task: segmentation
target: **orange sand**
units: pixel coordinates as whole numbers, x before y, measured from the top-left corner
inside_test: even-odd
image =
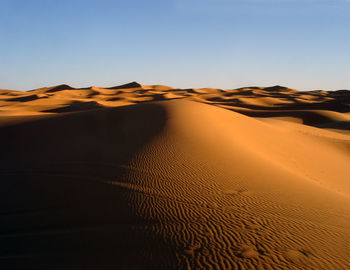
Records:
[[[150,86],[131,83],[126,85],[107,88],[94,87],[79,89],[64,85],[28,91],[0,90],[1,177],[0,186],[1,236],[0,269],[350,269],[350,91],[315,91],[303,92],[278,86],[266,88],[256,87],[222,91],[218,89],[178,89],[160,85]]]

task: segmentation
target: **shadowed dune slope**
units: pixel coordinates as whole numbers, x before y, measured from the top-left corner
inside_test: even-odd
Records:
[[[350,137],[347,131],[349,115],[346,111],[348,93],[304,92],[278,87],[267,89],[257,87],[223,91],[218,89],[185,90],[158,86],[139,87],[133,83],[125,91],[121,88],[105,89],[60,89],[54,92],[14,92],[10,98],[7,90],[1,95],[0,132],[1,145],[0,160],[0,233],[1,241],[0,269],[348,269],[350,253]],[[318,109],[293,106],[297,95],[305,103],[313,99],[320,104]],[[284,100],[279,105],[275,104],[278,99]],[[63,91],[59,98],[53,96]],[[83,91],[80,97],[75,91]]]

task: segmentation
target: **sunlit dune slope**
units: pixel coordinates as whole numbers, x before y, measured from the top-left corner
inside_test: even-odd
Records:
[[[1,248],[0,269],[350,269],[350,176],[349,92],[300,92],[282,87],[237,89],[224,91],[217,89],[178,89],[162,86],[146,86],[132,83],[121,87],[103,88],[95,87],[80,89],[64,86],[22,92],[5,90],[1,91],[0,135],[1,139],[0,224]]]

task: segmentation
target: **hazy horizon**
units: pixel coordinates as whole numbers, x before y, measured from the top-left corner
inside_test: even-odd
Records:
[[[26,92],[28,91],[32,91],[44,88],[50,88],[63,85],[68,85],[68,86],[73,88],[74,89],[81,89],[93,87],[103,88],[107,89],[108,88],[118,87],[124,85],[126,85],[132,83],[137,83],[141,85],[149,86],[154,85],[160,85],[167,86],[171,87],[175,89],[204,89],[208,88],[224,90],[233,90],[242,88],[252,88],[257,87],[266,88],[278,86],[301,91],[311,91],[322,90],[327,91],[348,90],[350,89],[333,89],[329,90],[325,89],[299,89],[283,85],[247,85],[239,87],[224,88],[216,87],[196,87],[195,85],[190,87],[179,87],[176,85],[163,84],[155,83],[151,84],[147,84],[137,81],[128,81],[130,82],[126,82],[108,85],[75,85],[67,83],[56,84],[52,85],[43,85],[35,88],[27,89],[10,89],[2,88],[0,87],[1,90],[7,90],[22,91]]]
[[[130,1],[94,1],[8,0],[0,0],[3,15],[0,19],[0,35],[3,41],[0,45],[0,89],[27,90],[64,83],[77,87],[118,85],[134,81],[144,84],[161,84],[182,88],[195,88],[210,87],[228,89],[250,86],[267,86],[280,85],[301,90],[334,90],[350,88],[350,54],[348,49],[350,22],[349,16],[350,2],[345,0],[254,0],[244,1],[214,0]]]

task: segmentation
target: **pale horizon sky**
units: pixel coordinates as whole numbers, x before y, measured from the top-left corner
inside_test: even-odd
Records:
[[[350,0],[138,0],[0,0],[0,89],[26,90],[66,83],[75,87],[100,86],[113,86],[135,81],[144,84],[163,84],[181,88],[210,87],[230,89],[248,86],[265,86],[280,85],[301,90],[323,89],[327,90],[350,89]]]

